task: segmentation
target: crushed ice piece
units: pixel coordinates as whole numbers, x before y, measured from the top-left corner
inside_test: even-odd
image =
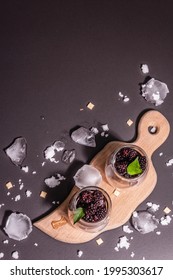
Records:
[[[126,102],[125,103],[129,101],[130,99],[127,95],[121,94],[123,93],[119,92],[119,97],[124,101],[122,102]]]
[[[147,211],[140,211],[136,212],[136,210],[132,215],[132,224],[136,230],[143,234],[145,234],[154,231],[157,227],[159,222],[152,214]],[[136,214],[137,212],[137,216]]]
[[[26,190],[25,193],[27,197],[31,197],[32,193],[30,190]]]
[[[54,152],[59,152],[64,150],[65,146],[64,142],[60,141],[56,141],[53,143],[54,144],[48,147],[44,150],[44,155],[45,159],[52,161],[51,162],[57,163],[60,161],[56,161],[54,157],[56,153]],[[42,165],[43,167],[43,162]]]
[[[124,96],[120,91],[119,93],[119,97],[123,98]]]
[[[104,137],[105,136],[105,132],[103,132],[105,131],[101,132],[101,136]]]
[[[41,115],[43,116],[40,116],[41,121],[42,120],[45,120],[45,116]]]
[[[5,149],[5,152],[10,159],[11,159],[12,163],[18,166],[20,166],[24,160],[26,156],[27,144],[26,139],[22,137],[17,137],[12,143],[12,144]]]
[[[67,164],[68,164],[72,163],[76,156],[76,152],[73,148],[72,150],[66,150],[64,151],[61,159],[62,161],[63,162]]]
[[[163,156],[163,152],[160,152],[159,155],[160,157]]]
[[[45,164],[45,162],[42,162],[41,165],[44,166]]]
[[[54,157],[55,155],[55,150],[53,146],[50,146],[49,148],[48,146],[44,152],[44,155],[45,159],[50,160],[51,162],[55,161]]]
[[[8,244],[9,242],[9,240],[5,239],[7,240],[3,240],[4,245],[5,244]]]
[[[159,210],[160,206],[161,205],[150,202],[145,203],[147,204],[148,208],[147,209],[148,211],[155,212]]]
[[[95,134],[93,132],[86,128],[82,127],[79,128],[72,132],[71,137],[73,141],[82,145],[88,146],[91,147],[96,147],[95,136]]]
[[[105,131],[109,131],[109,129],[108,124],[103,124],[105,125],[101,125],[101,126],[104,132]]]
[[[67,179],[63,176],[59,174],[54,175],[56,176],[52,176],[50,177],[45,179],[44,181],[47,186],[51,188],[53,188],[59,185],[60,183],[60,181]]]
[[[6,186],[7,189],[9,189],[13,188],[13,184],[11,182],[7,182],[5,186]]]
[[[34,243],[34,247],[35,245],[37,248],[38,244],[39,243]]]
[[[92,127],[91,126],[90,131],[96,135],[100,132],[99,131],[96,127]]]
[[[91,102],[90,101],[87,105],[87,108],[91,110],[93,109],[95,105]]]
[[[54,176],[49,177],[51,178],[46,178],[44,181],[45,183],[48,187],[53,188],[59,185],[60,183],[60,181]]]
[[[172,219],[169,215],[165,215],[167,216],[161,217],[160,222],[161,225],[165,226],[169,224],[170,224],[170,223]]]
[[[18,259],[19,258],[19,254],[18,251],[13,251],[11,255],[13,257],[11,258]]]
[[[43,191],[40,192],[40,197],[45,198],[46,198],[47,194],[47,192]]]
[[[24,184],[20,178],[19,183],[19,189],[22,190],[24,186]]]
[[[65,143],[61,141],[55,141],[53,144],[54,149],[58,152],[63,151],[65,147]]]
[[[1,204],[0,205],[0,210],[1,208],[2,207],[6,205],[3,203]]]
[[[133,213],[133,217],[138,217],[138,215],[137,211],[134,211]]]
[[[19,241],[24,239],[28,237],[32,230],[32,224],[30,219],[27,215],[20,213],[15,213],[15,212],[11,214],[10,215],[7,220],[4,230],[9,237],[15,240],[17,240]]]
[[[132,259],[135,255],[135,253],[133,252],[131,252],[131,255],[130,255]]]
[[[0,258],[1,260],[4,256],[4,253],[2,252],[0,252]]]
[[[161,234],[161,231],[156,231],[156,234],[159,235]]]
[[[142,85],[142,96],[149,102],[155,105],[156,106],[161,105],[164,101],[164,100],[169,92],[169,90],[166,84],[160,81],[156,80],[153,78],[151,78],[147,83]]]
[[[130,119],[129,118],[127,122],[126,122],[128,126],[131,126],[133,123],[134,122]]]
[[[29,167],[28,166],[24,166],[20,169],[26,173],[28,173],[29,169]]]
[[[79,258],[82,257],[83,253],[83,251],[81,250],[77,250],[77,255]]]
[[[173,164],[173,158],[169,160],[168,161],[167,163],[166,161],[166,166],[172,166]]]
[[[32,173],[33,175],[37,173],[38,172],[34,171]]]
[[[129,101],[131,99],[129,97],[125,96],[124,96],[123,100],[125,103]]]
[[[133,233],[133,230],[130,229],[128,225],[123,225],[123,227],[122,227],[124,232],[126,233],[130,233],[128,234]]]
[[[130,244],[129,239],[125,236],[121,236],[123,237],[119,237],[119,239],[115,248],[113,248],[117,251],[119,251],[119,249],[125,248],[127,250],[129,248]]]
[[[20,194],[18,195],[16,195],[14,199],[16,202],[20,200],[21,198]]]
[[[169,214],[171,211],[172,210],[168,207],[165,207],[163,211],[164,211],[165,214]]]
[[[141,70],[143,74],[148,74],[149,72],[149,68],[147,64],[142,64],[141,66]]]
[[[98,238],[96,241],[97,244],[100,245],[105,242],[101,239],[103,238]]]
[[[74,178],[75,184],[77,187],[81,188],[89,186],[95,186],[99,185],[102,179],[102,177],[100,173],[95,167],[85,164],[78,170],[73,178]]]
[[[8,196],[12,193],[9,192],[7,192],[7,196]]]

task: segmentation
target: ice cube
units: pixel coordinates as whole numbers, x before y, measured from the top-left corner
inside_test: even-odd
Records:
[[[81,127],[76,130],[72,132],[71,137],[73,141],[82,145],[93,147],[97,146],[96,145],[95,138],[95,134],[93,132],[86,128],[82,127]]]
[[[147,211],[139,211],[137,212],[135,211],[132,216],[132,224],[136,230],[143,234],[145,234],[154,231],[157,227],[159,222],[152,214]]]
[[[10,238],[14,239],[19,241],[24,239],[28,237],[32,230],[32,224],[30,219],[27,215],[20,213],[15,213],[15,212],[11,214],[10,215],[7,220],[4,230]]]
[[[17,137],[12,143],[12,144],[5,149],[5,152],[7,155],[15,165],[20,166],[24,160],[26,156],[27,143],[25,138],[23,137]]]
[[[168,92],[169,94],[169,90],[166,84],[160,81],[153,78],[151,78],[148,82],[142,85],[142,96],[149,102],[157,106],[163,103],[165,98],[166,98],[167,94]]]
[[[83,165],[76,173],[74,177],[73,177],[75,181],[75,185],[80,188],[86,187],[89,186],[98,186],[100,183],[102,179],[102,177],[99,171],[94,167],[86,164],[87,165]]]
[[[62,156],[62,159],[61,160],[65,163],[69,164],[72,163],[75,158],[76,154],[75,150],[73,149],[71,150],[65,150]]]

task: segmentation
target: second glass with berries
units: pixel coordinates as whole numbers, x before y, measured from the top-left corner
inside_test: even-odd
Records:
[[[71,199],[69,203],[68,210],[68,214],[70,222],[73,226],[79,229],[89,232],[98,232],[100,231],[108,224],[110,216],[112,205],[111,200],[109,195],[106,191],[101,188],[94,186],[88,186],[90,187],[85,187],[75,193],[73,197]]]
[[[117,148],[108,158],[105,168],[106,178],[110,185],[115,186],[118,182],[118,187],[120,188],[124,188],[133,186],[137,185],[143,181],[147,174],[148,170],[148,158],[144,150],[138,146],[132,144],[128,144],[124,145],[123,144]]]

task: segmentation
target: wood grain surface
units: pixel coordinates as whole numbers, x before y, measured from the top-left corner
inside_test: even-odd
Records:
[[[146,176],[141,184],[126,188],[119,188],[119,185],[116,181],[114,185],[108,184],[105,175],[105,164],[107,159],[112,152],[122,144],[129,144],[124,142],[114,141],[107,144],[93,159],[90,164],[98,169],[102,175],[102,180],[99,186],[107,191],[111,198],[112,204],[112,209],[109,222],[105,228],[101,232],[91,233],[75,228],[70,224],[67,213],[69,200],[78,189],[75,185],[66,199],[58,208],[48,215],[34,223],[34,226],[41,230],[45,233],[54,238],[63,242],[72,243],[81,243],[89,241],[96,237],[102,232],[116,228],[122,225],[128,221],[136,207],[148,197],[156,185],[157,180],[157,176],[151,157],[153,153],[168,137],[170,130],[169,124],[166,118],[158,111],[151,110],[144,114],[139,121],[137,139],[132,144],[139,146],[145,151],[148,157],[148,163],[149,167],[147,176]],[[148,129],[150,127],[156,127],[156,133],[151,134]],[[118,190],[120,193],[117,197],[113,191]]]

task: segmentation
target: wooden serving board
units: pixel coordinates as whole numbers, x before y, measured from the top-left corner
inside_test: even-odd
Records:
[[[99,186],[107,191],[111,198],[112,202],[112,207],[111,216],[108,224],[102,231],[95,233],[89,233],[80,229],[73,227],[68,220],[67,210],[69,201],[74,193],[79,190],[75,185],[66,199],[58,208],[48,215],[34,223],[34,226],[50,236],[60,241],[70,243],[83,243],[91,240],[102,232],[116,228],[127,222],[135,209],[141,203],[148,197],[155,187],[157,180],[157,175],[151,159],[153,152],[167,139],[170,130],[170,126],[166,118],[158,111],[151,110],[144,114],[139,121],[138,130],[138,137],[132,144],[139,146],[145,151],[148,157],[149,165],[148,173],[143,182],[138,185],[128,188],[118,188],[118,182],[113,186],[109,185],[106,179],[104,169],[105,171],[105,163],[108,156],[117,148],[122,144],[129,144],[122,142],[114,141],[107,144],[93,159],[90,164],[98,169],[102,175],[102,180]],[[151,134],[148,129],[150,126],[158,128],[155,134]],[[115,195],[115,189],[120,192],[119,196]]]

